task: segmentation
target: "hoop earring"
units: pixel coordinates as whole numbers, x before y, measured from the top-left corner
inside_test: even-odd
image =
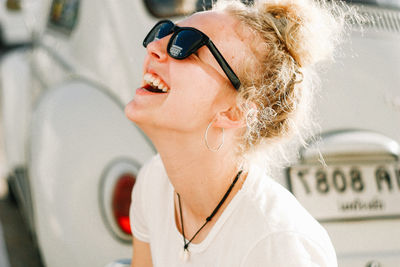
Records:
[[[208,149],[213,152],[216,152],[220,150],[224,143],[224,128],[222,128],[222,141],[220,145],[215,149],[210,147],[208,143],[208,131],[213,122],[212,120],[208,125],[206,129],[204,137],[205,141],[205,144]]]

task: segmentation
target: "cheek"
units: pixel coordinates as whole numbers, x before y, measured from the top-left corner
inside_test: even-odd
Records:
[[[171,84],[172,86],[171,99],[177,107],[178,112],[192,113],[196,113],[199,115],[208,112],[212,112],[212,107],[218,92],[220,86],[217,80],[211,76],[202,68],[197,64],[178,64],[175,66],[171,67]]]
[[[216,96],[221,85],[221,81],[218,79],[219,77],[210,71],[207,67],[201,65],[200,61],[193,61],[192,62],[180,64],[171,64],[170,73],[172,88],[183,97],[187,98],[188,102],[193,102],[193,104],[200,102],[208,102]]]

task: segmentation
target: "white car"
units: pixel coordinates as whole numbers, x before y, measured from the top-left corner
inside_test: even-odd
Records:
[[[41,22],[35,31],[37,36],[32,49],[19,50],[9,54],[2,60],[0,67],[3,132],[9,182],[21,205],[30,228],[36,237],[45,265],[51,267],[70,267],[103,266],[117,259],[130,258],[132,253],[128,213],[131,189],[140,166],[156,152],[146,136],[124,116],[123,107],[132,97],[142,78],[142,65],[145,53],[141,43],[148,30],[161,18],[179,16],[208,6],[211,1],[113,0],[45,0],[37,18]],[[367,24],[362,32],[355,26],[339,60],[322,76],[322,93],[317,106],[321,117],[322,133],[319,144],[312,145],[301,153],[302,159],[279,178],[328,230],[337,251],[340,266],[400,266],[400,234],[397,228],[400,222],[400,209],[398,205],[400,193],[399,163],[400,123],[400,9],[396,1],[384,6],[378,5],[358,5],[364,12],[375,18],[376,24]],[[318,165],[320,152],[324,157],[328,167]],[[122,266],[125,261],[118,261],[114,266]]]

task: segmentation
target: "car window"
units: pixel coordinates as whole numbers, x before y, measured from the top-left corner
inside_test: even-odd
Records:
[[[213,6],[211,5],[217,1],[215,0],[144,0],[146,6],[150,13],[154,16],[159,18],[177,16],[189,14],[199,11],[209,10]],[[242,2],[247,3],[252,3],[254,0],[242,0]]]
[[[50,13],[48,21],[48,26],[64,33],[69,34],[73,30],[75,26],[77,21],[79,8],[80,0],[53,0],[51,6]]]

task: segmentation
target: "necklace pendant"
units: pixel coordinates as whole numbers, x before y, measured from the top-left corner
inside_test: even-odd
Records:
[[[181,260],[184,262],[188,262],[190,259],[190,254],[189,250],[184,248],[181,252]]]

